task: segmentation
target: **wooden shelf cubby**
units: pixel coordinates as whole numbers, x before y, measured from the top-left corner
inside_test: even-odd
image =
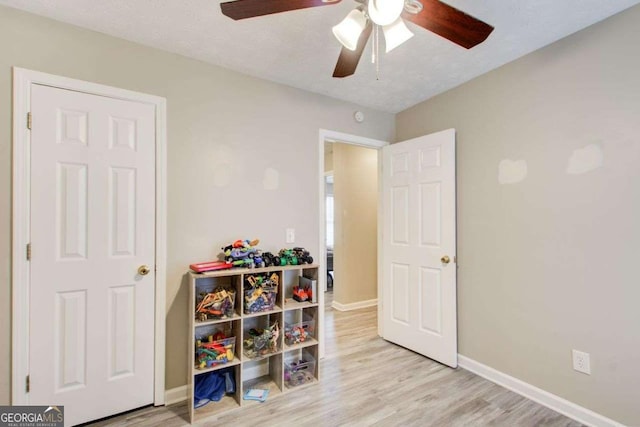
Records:
[[[303,280],[307,283],[313,282],[316,290],[318,278],[318,264],[247,269],[234,269],[202,273],[189,272],[189,322],[190,326],[188,384],[189,419],[191,423],[207,419],[213,420],[221,414],[255,405],[256,401],[242,399],[245,392],[251,388],[269,389],[268,401],[319,381],[319,321],[318,290],[311,301],[300,302],[293,300],[293,288]],[[273,310],[245,314],[244,297],[244,283],[248,276],[259,274],[270,276],[275,273],[279,282]],[[211,402],[198,408],[194,408],[194,385],[196,377],[218,371],[226,368],[232,368],[235,379],[235,392],[225,395],[219,402]],[[202,368],[196,365],[195,355],[196,341],[218,331],[223,331],[225,335],[235,337],[234,358],[226,363]],[[201,294],[209,293],[221,288],[235,291],[235,296],[233,313],[221,319],[200,319],[195,312],[196,303]],[[276,345],[270,353],[254,355],[247,351],[246,341],[251,338],[252,329],[260,330],[273,324],[277,321],[280,331]],[[292,387],[291,374],[291,365],[306,358],[314,360],[305,374],[306,382]],[[302,343],[290,339],[290,345],[284,340],[285,327],[294,324],[301,324],[312,328]]]

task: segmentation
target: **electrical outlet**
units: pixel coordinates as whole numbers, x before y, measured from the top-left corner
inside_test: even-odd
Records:
[[[295,241],[295,229],[291,228],[287,228],[286,231],[286,243],[294,243]]]
[[[574,349],[572,350],[573,362],[573,369],[579,372],[586,373],[584,374],[591,375],[590,364],[590,357],[589,353],[582,352]]]

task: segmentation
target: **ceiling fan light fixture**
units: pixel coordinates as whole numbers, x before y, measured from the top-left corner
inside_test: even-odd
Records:
[[[385,52],[387,53],[394,49],[400,45],[414,36],[414,35],[407,27],[402,18],[398,18],[394,23],[384,26],[383,29],[385,41]]]
[[[354,9],[338,24],[332,27],[332,31],[337,40],[346,48],[352,51],[356,49],[359,38],[366,25],[366,18],[363,11],[359,9]]]
[[[368,4],[367,8],[369,16],[374,23],[381,26],[389,25],[397,20],[400,16],[404,7],[404,0],[368,0]]]

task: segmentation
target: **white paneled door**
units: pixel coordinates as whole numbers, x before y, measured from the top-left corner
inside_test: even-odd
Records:
[[[155,142],[155,109],[153,105],[121,100],[33,84],[31,103],[32,122],[31,141],[31,276],[29,330],[30,404],[64,405],[67,425],[78,424],[153,403],[154,386]]]
[[[457,367],[456,271],[455,258],[456,251],[455,154],[455,130],[452,129],[383,147],[382,183],[383,187],[382,251],[381,255],[383,300],[382,307],[383,337],[388,340],[452,367]]]

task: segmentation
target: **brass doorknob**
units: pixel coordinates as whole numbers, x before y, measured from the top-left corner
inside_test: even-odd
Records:
[[[441,262],[444,264],[448,264],[450,263],[450,259],[448,255],[446,255],[441,258]]]
[[[150,268],[146,265],[143,265],[138,268],[138,274],[143,276],[148,274],[150,272]]]

